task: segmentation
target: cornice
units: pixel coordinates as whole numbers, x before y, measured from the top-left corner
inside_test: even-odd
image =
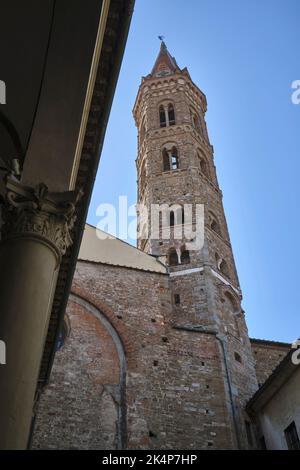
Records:
[[[171,83],[172,84],[178,85],[179,91],[182,91],[193,96],[192,101],[197,101],[198,99],[205,114],[207,107],[207,101],[205,95],[192,80],[187,70],[188,69],[163,77],[143,77],[137,95],[132,112],[136,121],[139,119],[141,112],[140,108],[141,108],[145,100],[151,96],[149,95],[155,96],[157,91],[164,91],[163,86],[167,90]],[[178,82],[181,78],[182,83]]]

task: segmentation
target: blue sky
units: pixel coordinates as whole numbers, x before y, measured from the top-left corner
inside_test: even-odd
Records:
[[[135,161],[137,149],[137,134],[132,115],[132,109],[141,77],[150,73],[159,49],[158,35],[164,35],[169,50],[181,67],[187,66],[193,80],[206,95],[208,103],[206,118],[211,142],[213,144],[219,183],[223,192],[225,210],[244,298],[243,302],[250,336],[255,337],[290,342],[300,335],[299,296],[298,298],[300,259],[298,243],[299,238],[300,106],[291,103],[291,83],[300,78],[299,41],[300,0],[162,0],[137,0],[118,84],[115,96],[88,218],[88,223],[97,224],[96,207],[102,203],[111,203],[117,206],[119,195],[127,195],[129,204],[136,203],[136,176]]]

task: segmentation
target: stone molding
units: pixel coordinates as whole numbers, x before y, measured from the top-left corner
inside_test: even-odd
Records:
[[[54,248],[59,259],[66,253],[68,247],[72,245],[72,241],[71,232],[76,218],[76,214],[75,210],[77,201],[81,197],[81,193],[76,193],[73,191],[69,191],[62,193],[50,193],[46,185],[42,183],[33,188],[24,185],[14,177],[8,177],[6,180],[6,194],[2,201],[2,219],[3,223],[1,231],[1,241],[9,240],[13,238],[24,237],[37,238],[49,244]]]

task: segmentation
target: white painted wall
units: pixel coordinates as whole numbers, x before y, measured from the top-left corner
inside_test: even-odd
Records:
[[[267,448],[271,450],[286,450],[288,449],[285,437],[284,431],[293,420],[295,423],[297,428],[299,439],[300,437],[300,368],[299,366],[289,379],[276,393],[272,398],[264,407],[259,414],[259,420],[262,433],[264,436]]]

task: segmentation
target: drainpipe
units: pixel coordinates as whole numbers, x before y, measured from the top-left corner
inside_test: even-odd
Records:
[[[240,438],[239,429],[237,421],[236,413],[235,408],[233,397],[230,375],[227,359],[226,351],[225,346],[225,342],[222,335],[216,333],[216,337],[219,342],[220,342],[223,354],[227,381],[229,393],[231,407],[233,420],[234,427],[236,440],[238,449],[241,450],[242,448]]]

